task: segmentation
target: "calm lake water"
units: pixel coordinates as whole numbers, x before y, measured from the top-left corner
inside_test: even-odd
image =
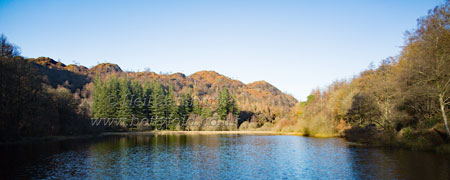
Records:
[[[312,138],[296,136],[262,135],[114,135],[99,138],[71,140],[41,144],[0,147],[1,159],[1,174],[0,179],[97,179],[434,179],[450,179],[450,157],[434,153],[357,147],[349,145],[345,140],[336,138]]]

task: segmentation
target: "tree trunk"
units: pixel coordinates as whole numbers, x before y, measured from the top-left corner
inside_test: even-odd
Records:
[[[443,100],[443,96],[441,93],[439,96],[440,107],[442,114],[445,126],[447,132],[447,136],[450,136],[450,129],[449,131],[447,116],[445,110],[445,104]]]

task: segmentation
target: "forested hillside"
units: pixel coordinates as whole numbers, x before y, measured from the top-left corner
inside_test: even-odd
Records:
[[[275,121],[289,114],[290,109],[297,103],[296,99],[284,93],[265,81],[260,81],[248,84],[232,79],[213,71],[201,71],[188,76],[181,73],[167,74],[159,74],[147,71],[143,72],[125,72],[117,64],[103,63],[90,68],[79,65],[66,65],[47,57],[27,58],[21,57],[16,47],[2,35],[1,40],[2,45],[1,68],[1,131],[2,139],[6,140],[24,136],[41,136],[98,132],[110,130],[151,129],[196,130],[230,130],[237,129],[241,123],[251,121],[255,128],[265,125],[271,127]],[[125,120],[116,124],[105,126],[92,126],[91,118],[121,118]],[[158,124],[145,123],[130,124],[131,119],[149,119]],[[216,119],[220,124],[213,126],[207,123]],[[186,124],[187,119],[192,119],[194,123]],[[227,119],[234,123],[230,125],[225,124]],[[170,124],[163,119],[171,119]]]
[[[348,140],[367,143],[398,145],[404,145],[414,148],[420,148],[435,147],[449,142],[450,133],[448,125],[448,120],[450,104],[450,5],[447,0],[445,4],[430,10],[428,16],[418,19],[417,29],[407,33],[405,43],[399,56],[387,58],[376,67],[372,66],[353,79],[336,81],[324,89],[317,89],[312,92],[307,101],[299,103],[290,118],[280,121],[277,126],[278,130],[299,132],[315,136],[323,136],[344,135]]]

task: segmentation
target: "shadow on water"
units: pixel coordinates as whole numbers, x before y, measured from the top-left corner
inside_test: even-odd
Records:
[[[421,152],[398,149],[360,148],[362,147],[348,147],[351,149],[350,158],[352,162],[354,171],[358,172],[359,177],[367,179],[367,178],[374,179],[450,179],[450,158],[448,155],[438,154],[430,152]]]
[[[311,138],[295,136],[230,135],[122,135],[88,139],[72,140],[39,144],[17,145],[0,147],[1,165],[1,178],[34,178],[65,179],[73,177],[77,178],[100,179],[133,179],[138,178],[167,179],[300,179],[408,179],[450,179],[450,160],[449,156],[432,153],[356,147],[350,146],[342,139]]]

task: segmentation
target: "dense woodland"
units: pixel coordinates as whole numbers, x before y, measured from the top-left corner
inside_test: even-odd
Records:
[[[89,108],[85,101],[82,100],[82,93],[79,91],[73,92],[62,84],[53,86],[51,82],[45,74],[52,70],[35,63],[30,63],[30,61],[18,55],[17,48],[8,42],[2,34],[1,39],[0,80],[0,90],[1,94],[0,103],[0,132],[1,140],[13,140],[23,136],[46,136],[62,134],[70,134],[89,133],[93,131],[89,122]]]
[[[448,125],[450,102],[450,6],[448,2],[429,11],[428,15],[418,19],[417,29],[406,33],[406,40],[400,55],[383,59],[378,66],[371,65],[357,76],[348,80],[337,80],[326,88],[313,90],[307,101],[301,102],[264,81],[245,84],[212,71],[200,71],[189,76],[179,73],[132,72],[122,71],[118,65],[105,63],[89,68],[79,65],[66,65],[46,57],[34,58],[21,57],[17,47],[8,41],[5,36],[1,36],[0,86],[1,92],[0,108],[1,140],[13,140],[21,137],[92,133],[115,130],[152,130],[159,129],[184,130],[271,130],[301,133],[312,136],[344,136],[349,140],[365,143],[399,145],[404,145],[417,148],[432,147],[449,144],[450,131]],[[92,126],[92,119],[117,118],[124,120],[113,126]],[[207,123],[208,119],[217,121],[214,126]],[[133,119],[148,120],[132,124]],[[227,121],[234,122],[230,126]]]
[[[406,33],[406,41],[400,55],[395,57],[390,57],[381,61],[380,65],[376,67],[372,65],[358,76],[348,80],[342,80],[336,81],[324,89],[317,89],[313,91],[306,101],[299,103],[289,118],[281,121],[278,125],[278,130],[299,132],[315,136],[345,135],[349,140],[370,143],[378,143],[394,145],[403,145],[418,148],[442,145],[449,142],[450,131],[448,125],[448,120],[450,104],[450,5],[448,2],[429,11],[427,16],[418,19],[417,29]]]
[[[193,122],[198,119],[195,117],[212,118],[212,111],[216,116],[214,120],[219,121],[223,125],[219,128],[226,128],[224,123],[227,119],[234,130],[237,126],[237,118],[239,111],[234,99],[230,94],[227,87],[218,92],[217,101],[212,103],[203,103],[197,99],[193,99],[191,94],[192,90],[189,88],[187,93],[180,93],[176,96],[173,86],[165,87],[157,81],[145,82],[141,82],[138,80],[131,80],[125,77],[118,79],[115,75],[106,80],[102,80],[98,76],[94,81],[93,102],[92,107],[93,117],[98,119],[109,120],[113,119],[120,122],[117,126],[119,127],[144,129],[144,125],[148,129],[189,130],[197,125],[199,127],[201,122]]]

